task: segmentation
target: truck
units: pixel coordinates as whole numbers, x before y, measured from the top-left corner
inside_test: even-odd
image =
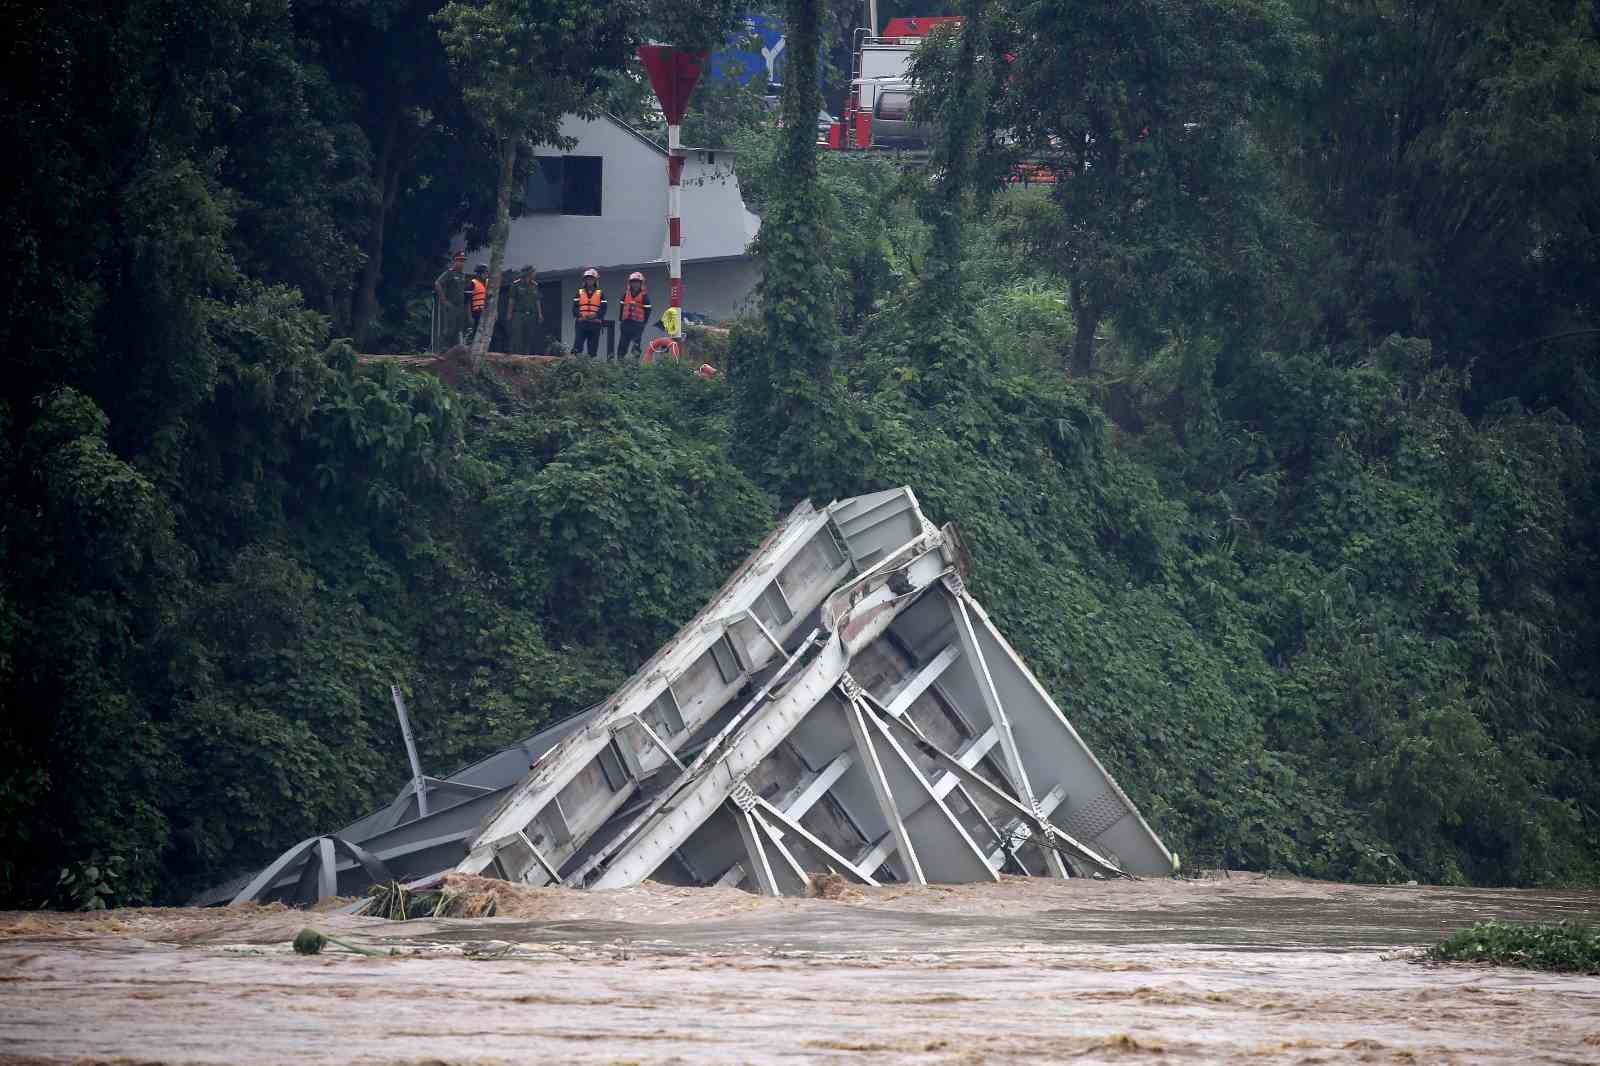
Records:
[[[961,16],[918,16],[889,19],[880,35],[868,27],[858,27],[852,41],[852,77],[842,116],[830,125],[823,144],[830,150],[860,150],[876,148],[926,148],[931,132],[911,121],[911,110],[915,89],[909,78],[912,56],[928,34],[941,25],[960,25]]]

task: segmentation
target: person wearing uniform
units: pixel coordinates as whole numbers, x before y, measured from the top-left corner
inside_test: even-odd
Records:
[[[623,295],[618,317],[620,334],[619,359],[627,355],[631,348],[636,358],[641,354],[642,336],[646,323],[651,314],[652,304],[641,272],[635,271],[629,275],[627,288]]]
[[[533,319],[539,311],[535,287],[532,283],[532,267],[526,267],[519,270],[506,270],[502,278],[500,306],[493,346],[494,350],[510,355],[526,355],[534,339]]]
[[[574,355],[586,350],[591,358],[599,359],[599,341],[606,308],[606,302],[598,285],[599,275],[597,269],[589,268],[584,271],[582,283],[573,301],[573,316],[575,323]]]
[[[509,353],[521,355],[534,354],[534,347],[539,342],[543,320],[534,268],[528,265],[511,276],[506,311],[509,324]]]
[[[469,344],[475,339],[480,320],[487,301],[487,278],[488,266],[480,263],[475,266],[473,275],[466,279],[463,291],[463,301],[466,311],[467,325],[465,341]]]
[[[446,268],[436,279],[433,286],[435,294],[436,331],[434,339],[439,350],[461,343],[465,324],[463,313],[464,265],[464,252],[457,251],[451,258]]]

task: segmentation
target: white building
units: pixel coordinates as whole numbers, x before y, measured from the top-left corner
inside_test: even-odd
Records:
[[[615,320],[628,273],[643,272],[656,316],[644,334],[646,341],[660,334],[653,325],[668,305],[666,150],[609,114],[591,120],[568,115],[560,132],[577,143],[568,151],[536,148],[536,165],[526,187],[523,214],[512,222],[503,268],[535,267],[546,324],[560,323],[562,343],[571,345],[574,335],[571,305],[584,269],[596,267],[608,303],[607,320]],[[758,271],[748,252],[761,221],[745,207],[729,152],[690,148],[681,180],[684,312],[716,322],[733,317],[752,299]],[[488,249],[468,249],[468,265],[489,262]]]

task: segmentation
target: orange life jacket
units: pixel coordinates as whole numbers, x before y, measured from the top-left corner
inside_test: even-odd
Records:
[[[467,287],[467,300],[470,311],[481,312],[486,304],[487,285],[482,279],[473,278],[468,280]]]
[[[588,319],[598,317],[603,299],[601,289],[597,286],[592,292],[581,286],[577,292],[577,300],[579,305],[580,319]]]
[[[640,293],[625,292],[623,298],[623,305],[621,311],[621,318],[625,321],[635,321],[643,323],[646,318],[645,304],[648,298],[647,291],[641,287]]]

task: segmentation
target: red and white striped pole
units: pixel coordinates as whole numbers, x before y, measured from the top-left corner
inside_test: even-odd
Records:
[[[709,53],[688,51],[661,45],[643,45],[637,51],[646,70],[668,123],[667,209],[668,225],[669,307],[678,311],[669,317],[673,339],[681,337],[681,314],[683,291],[682,271],[681,180],[685,157],[681,142],[681,124],[689,98],[707,60]]]
[[[682,336],[681,313],[683,291],[681,241],[681,177],[685,161],[680,135],[681,125],[675,122],[668,125],[668,190],[667,194],[668,242],[669,305],[679,313],[670,316],[671,334],[675,340]]]

